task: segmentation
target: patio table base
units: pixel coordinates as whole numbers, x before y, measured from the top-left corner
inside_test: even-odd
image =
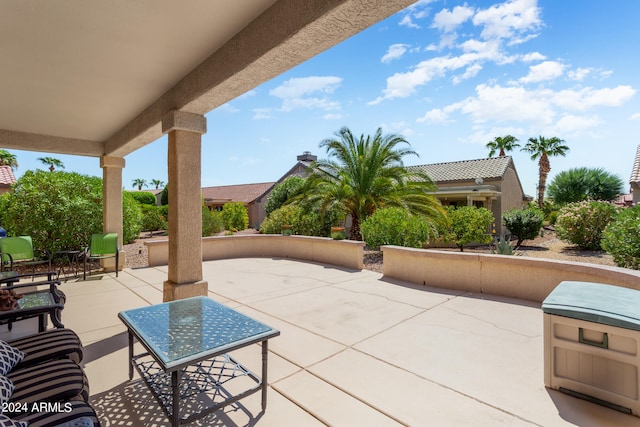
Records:
[[[141,377],[145,382],[163,411],[174,425],[188,423],[205,416],[256,392],[262,389],[262,380],[227,354],[220,355],[188,366],[179,371],[166,373],[160,366],[147,352],[133,357],[132,362]],[[178,405],[174,405],[176,396]],[[177,381],[173,383],[175,375]]]

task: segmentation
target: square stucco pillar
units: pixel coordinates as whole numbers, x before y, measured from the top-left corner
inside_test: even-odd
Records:
[[[168,280],[164,282],[163,297],[164,302],[196,296],[206,296],[208,292],[208,283],[202,280],[202,220],[201,181],[201,135],[206,132],[206,117],[199,115],[174,110],[163,119],[163,132],[168,133],[168,170],[169,212],[168,225],[169,243]]]
[[[126,252],[122,250],[123,244],[123,226],[122,203],[122,172],[125,165],[125,159],[120,157],[102,156],[100,159],[100,166],[103,170],[103,233],[118,233],[118,243],[120,248],[118,269],[121,270],[125,263]],[[105,259],[101,264],[103,268],[108,271],[114,271],[115,260],[111,259]]]

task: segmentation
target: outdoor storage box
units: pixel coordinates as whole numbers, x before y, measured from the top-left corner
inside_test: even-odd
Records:
[[[542,303],[544,322],[544,353],[545,383],[547,387],[600,403],[639,416],[640,412],[639,390],[640,340],[640,291],[614,286],[595,283],[566,281],[560,283]]]

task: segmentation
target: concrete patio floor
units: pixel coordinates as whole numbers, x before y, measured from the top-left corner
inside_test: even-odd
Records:
[[[258,258],[203,262],[203,275],[209,284],[209,297],[282,331],[280,336],[269,340],[269,388],[267,411],[261,413],[259,392],[189,426],[368,426],[401,425],[424,426],[494,425],[581,426],[640,426],[640,419],[544,388],[543,380],[543,347],[542,314],[539,304],[499,297],[440,290],[387,281],[378,272],[344,270],[330,266],[290,260]],[[167,267],[124,270],[119,275],[97,274],[84,281],[69,280],[60,286],[68,298],[62,317],[65,326],[78,332],[85,346],[84,366],[91,385],[91,402],[105,426],[170,426],[147,387],[136,374],[133,381],[128,381],[126,329],[117,317],[119,311],[162,302],[162,284],[167,276]],[[253,345],[233,353],[237,360],[255,372],[260,372],[260,345]],[[23,334],[36,324],[28,320],[15,325],[11,335]]]

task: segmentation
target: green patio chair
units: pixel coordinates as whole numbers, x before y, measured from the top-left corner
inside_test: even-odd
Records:
[[[86,280],[87,265],[87,261],[97,260],[109,258],[115,258],[115,267],[116,277],[118,277],[119,253],[120,249],[118,243],[118,233],[107,233],[105,234],[92,234],[90,246],[85,249],[84,254],[84,263],[83,280]]]
[[[51,254],[46,250],[42,250],[41,256],[37,256],[34,252],[31,236],[19,236],[15,237],[8,237],[0,238],[0,258],[3,271],[13,271],[22,267],[31,268],[31,275],[36,275],[36,268],[39,266],[47,266],[49,273],[51,270]]]

